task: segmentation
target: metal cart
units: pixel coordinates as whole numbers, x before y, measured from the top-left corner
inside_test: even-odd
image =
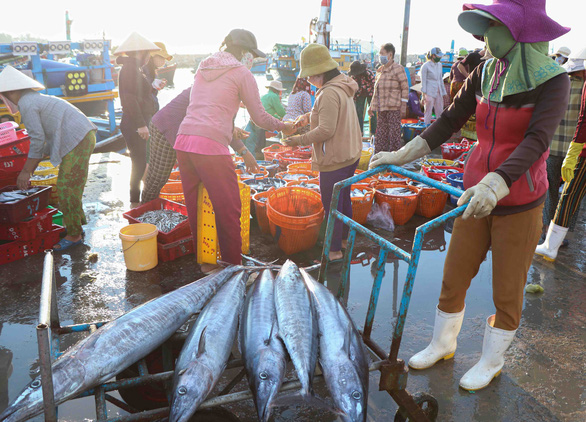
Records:
[[[365,344],[380,359],[370,364],[369,371],[381,371],[380,389],[387,391],[400,406],[394,421],[403,421],[408,418],[413,421],[434,421],[437,415],[437,402],[433,397],[423,394],[412,396],[405,390],[408,370],[404,362],[397,357],[424,234],[448,220],[461,214],[466,207],[462,206],[417,228],[412,255],[408,254],[391,243],[332,209],[327,229],[320,276],[322,283],[327,269],[326,257],[329,253],[329,243],[332,236],[334,218],[350,226],[349,245],[344,263],[342,282],[338,294],[342,297],[345,292],[350,269],[352,250],[357,231],[368,237],[381,246],[377,264],[377,271],[363,334]],[[173,346],[184,341],[188,334],[185,328],[173,335],[162,347],[162,362],[163,372],[149,373],[145,358],[137,363],[137,376],[108,382],[82,393],[79,397],[94,396],[98,421],[120,422],[135,421],[152,421],[167,417],[169,407],[140,411],[111,395],[110,392],[155,385],[161,386],[169,399],[173,374]],[[41,381],[44,403],[44,417],[47,422],[57,422],[57,409],[53,395],[52,372],[51,363],[62,354],[60,350],[61,336],[73,333],[91,333],[107,322],[90,323],[62,326],[59,321],[52,251],[46,251],[43,272],[39,321],[37,329]],[[370,337],[386,259],[390,251],[410,264],[393,339],[390,355],[386,354]],[[233,358],[228,362],[227,369],[238,368],[238,372],[218,395],[206,400],[198,409],[206,409],[250,399],[253,395],[249,389],[232,392],[245,375],[242,359]],[[341,189],[379,172],[388,170],[405,175],[457,196],[463,192],[423,176],[390,166],[368,171],[337,184],[334,190],[333,201],[337,202]],[[108,417],[107,401],[131,414],[117,417]],[[299,389],[301,385],[297,379],[283,384],[281,392]],[[323,381],[323,375],[316,375],[315,382]]]
[[[328,267],[328,260],[335,221],[339,220],[349,227],[348,244],[343,261],[338,298],[346,297],[351,262],[356,234],[359,233],[376,243],[380,248],[376,265],[376,274],[374,280],[362,336],[365,344],[381,361],[379,369],[381,373],[379,387],[380,391],[387,391],[399,406],[395,418],[395,422],[408,420],[417,422],[434,421],[438,413],[438,405],[436,399],[427,394],[419,393],[412,396],[406,389],[408,374],[408,366],[398,356],[412,291],[425,234],[463,213],[467,205],[460,206],[416,228],[411,254],[410,254],[336,210],[341,190],[381,172],[391,172],[405,176],[458,197],[464,193],[460,190],[417,173],[411,172],[397,166],[381,166],[337,183],[334,188],[322,255],[319,282],[324,283]],[[389,355],[371,338],[372,329],[387,257],[390,252],[409,264],[400,306],[395,325]]]

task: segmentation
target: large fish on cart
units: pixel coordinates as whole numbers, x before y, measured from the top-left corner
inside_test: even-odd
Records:
[[[245,286],[249,275],[247,271],[243,271],[227,281],[201,313],[191,330],[178,358],[175,370],[173,388],[173,396],[171,400],[169,422],[187,422],[217,383],[226,366],[236,337],[239,318],[244,300]]]
[[[271,408],[285,376],[287,363],[286,359],[287,353],[281,340],[278,336],[277,316],[274,300],[274,280],[271,270],[263,271],[250,290],[247,295],[240,321],[240,333],[239,342],[250,388],[252,392],[260,421],[267,422],[271,414]]]
[[[191,315],[200,311],[206,303],[223,284],[243,267],[232,266],[212,275],[208,276],[146,303],[106,324],[72,347],[52,364],[55,403],[58,405],[78,395],[84,391],[104,383],[157,348],[185,323]],[[30,383],[13,403],[0,416],[0,421],[13,422],[24,421],[42,413],[43,405],[41,379],[38,377]]]
[[[304,280],[314,299],[314,304],[317,314],[319,333],[319,361],[329,390],[336,407],[335,412],[339,414],[343,422],[365,422],[367,415],[367,407],[369,372],[368,360],[362,339],[346,310],[328,289],[310,276],[305,270],[301,269]]]

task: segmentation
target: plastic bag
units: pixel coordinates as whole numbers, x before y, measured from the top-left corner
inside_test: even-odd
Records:
[[[394,223],[389,207],[388,203],[382,203],[381,205],[374,203],[370,212],[367,217],[367,224],[371,225],[377,228],[389,231],[394,231]]]

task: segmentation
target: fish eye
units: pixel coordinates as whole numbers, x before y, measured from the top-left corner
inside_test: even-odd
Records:
[[[41,385],[41,381],[37,379],[35,380],[31,383],[31,387],[34,389],[36,389],[40,387]]]
[[[362,398],[362,394],[358,391],[353,391],[351,395],[353,399],[358,400],[360,400]]]
[[[186,387],[182,386],[180,387],[179,387],[177,391],[179,395],[184,395],[188,392],[187,391]]]
[[[263,371],[264,372],[260,372],[259,377],[261,380],[265,380],[268,379],[268,375],[267,373]]]

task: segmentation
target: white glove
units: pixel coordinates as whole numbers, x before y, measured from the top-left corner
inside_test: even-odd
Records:
[[[159,90],[163,89],[166,85],[166,81],[162,79],[154,79],[152,83],[152,87],[155,89]]]
[[[422,157],[431,152],[426,140],[419,136],[416,137],[399,150],[394,152],[380,152],[374,155],[371,159],[369,166],[370,169],[383,165],[392,165],[401,166]]]
[[[490,172],[476,185],[466,190],[462,196],[458,200],[457,205],[461,206],[470,200],[470,203],[461,218],[466,219],[473,215],[477,219],[483,218],[489,215],[496,206],[498,202],[510,193],[509,189],[505,181],[498,173]]]

